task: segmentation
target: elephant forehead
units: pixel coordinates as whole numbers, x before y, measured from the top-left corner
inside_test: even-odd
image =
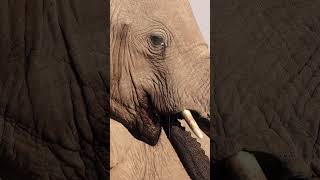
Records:
[[[186,15],[188,15],[192,12],[187,0],[158,0],[160,1],[148,0],[135,1],[129,0],[121,0],[117,1],[113,0],[113,3],[111,3],[111,12],[116,14],[123,19],[127,19],[131,22],[138,22],[143,20],[135,18],[150,18],[160,20],[162,20],[166,22],[174,20],[176,16],[182,16],[178,18],[181,20],[185,19]]]
[[[194,17],[190,6],[188,0],[157,0],[159,1],[151,0],[120,0],[118,1],[112,0],[116,2],[111,4],[112,14],[112,22],[116,22],[118,24],[126,24],[130,25],[132,31],[139,31],[142,29],[146,29],[146,27],[152,27],[156,28],[158,27],[165,26],[167,30],[171,31],[172,35],[178,39],[188,44],[192,44],[201,42],[205,43],[203,38],[200,32]]]

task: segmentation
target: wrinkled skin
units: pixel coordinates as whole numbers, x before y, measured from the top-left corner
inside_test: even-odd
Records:
[[[216,153],[212,154],[212,158],[218,164],[242,150],[253,152],[262,168],[270,179],[286,179],[294,177],[303,177],[307,179],[317,179],[320,175],[320,138],[319,77],[320,51],[319,47],[320,39],[320,1],[289,1],[281,0],[267,1],[249,0],[241,1],[219,0],[214,2],[214,45],[215,51],[214,55],[215,63],[214,85],[215,87],[213,109],[215,122],[212,131],[212,148]]]
[[[168,115],[178,113],[185,109],[192,110],[202,117],[207,118],[209,111],[209,56],[207,46],[200,32],[193,16],[187,0],[138,1],[126,0],[111,0],[111,33],[110,37],[111,55],[111,117],[124,124],[135,137],[149,144],[154,145],[157,143],[161,131],[160,122],[156,115]]]
[[[108,147],[106,130],[107,126],[108,88],[106,83],[107,79],[107,44],[106,2],[105,0],[87,1],[72,0],[68,1],[17,1],[0,1],[0,143],[0,178],[4,180],[19,180],[23,179],[40,180],[91,180],[106,179],[108,166],[107,151]]]

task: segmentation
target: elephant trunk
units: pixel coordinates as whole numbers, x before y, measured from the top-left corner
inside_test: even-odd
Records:
[[[178,156],[191,179],[196,180],[205,180],[210,179],[210,162],[208,156],[206,156],[204,151],[201,147],[201,144],[197,142],[197,140],[191,136],[191,133],[187,131],[182,127],[178,121],[174,121],[171,123],[167,123],[163,126],[166,133]]]
[[[210,125],[209,121],[210,107],[210,63],[207,51],[203,51],[199,57],[195,57],[184,66],[179,66],[182,68],[177,68],[181,74],[176,73],[177,77],[181,77],[181,84],[178,85],[179,89],[179,94],[182,99],[180,104],[182,109],[180,118],[184,119],[190,127],[190,128],[197,137],[202,138],[205,131],[205,134],[209,135]],[[171,121],[165,120],[168,125],[164,128],[168,137],[187,172],[192,179],[197,180],[201,180],[210,179],[210,161],[208,156],[206,156],[204,151],[201,147],[201,145],[196,139],[192,137],[190,132],[184,130],[179,121]],[[184,77],[180,75],[184,73]]]

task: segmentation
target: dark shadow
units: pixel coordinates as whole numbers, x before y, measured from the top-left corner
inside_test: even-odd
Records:
[[[21,180],[22,176],[24,180],[33,180],[37,178],[31,177],[33,176],[26,171],[20,170],[24,168],[17,168],[19,165],[16,163],[12,163],[12,161],[9,161],[3,158],[1,158],[0,161],[0,179],[3,180]]]
[[[269,154],[261,152],[252,152],[255,156],[259,164],[267,178],[271,180],[271,179],[278,180],[287,179],[285,178],[288,174],[288,170],[285,167],[280,161],[280,160]]]
[[[307,178],[301,177],[296,177],[292,175],[286,167],[279,159],[272,155],[267,153],[259,152],[252,152],[250,153],[254,154],[260,166],[268,180],[307,180]],[[213,166],[213,170],[211,179],[216,180],[238,180],[238,178],[234,177],[231,171],[226,168],[226,160],[216,162]]]
[[[227,168],[226,169],[225,161],[219,161],[215,163],[214,164],[212,169],[211,178],[213,180],[233,180],[236,178],[232,177],[230,170],[229,172]]]
[[[273,180],[306,180],[309,178],[294,176],[280,160],[274,156],[270,154],[261,152],[252,152],[255,156],[263,171],[268,179]]]

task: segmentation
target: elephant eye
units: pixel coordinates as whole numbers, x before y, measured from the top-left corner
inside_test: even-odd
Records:
[[[155,46],[161,46],[165,47],[165,43],[163,38],[161,36],[155,35],[150,35],[150,39],[151,43]]]

